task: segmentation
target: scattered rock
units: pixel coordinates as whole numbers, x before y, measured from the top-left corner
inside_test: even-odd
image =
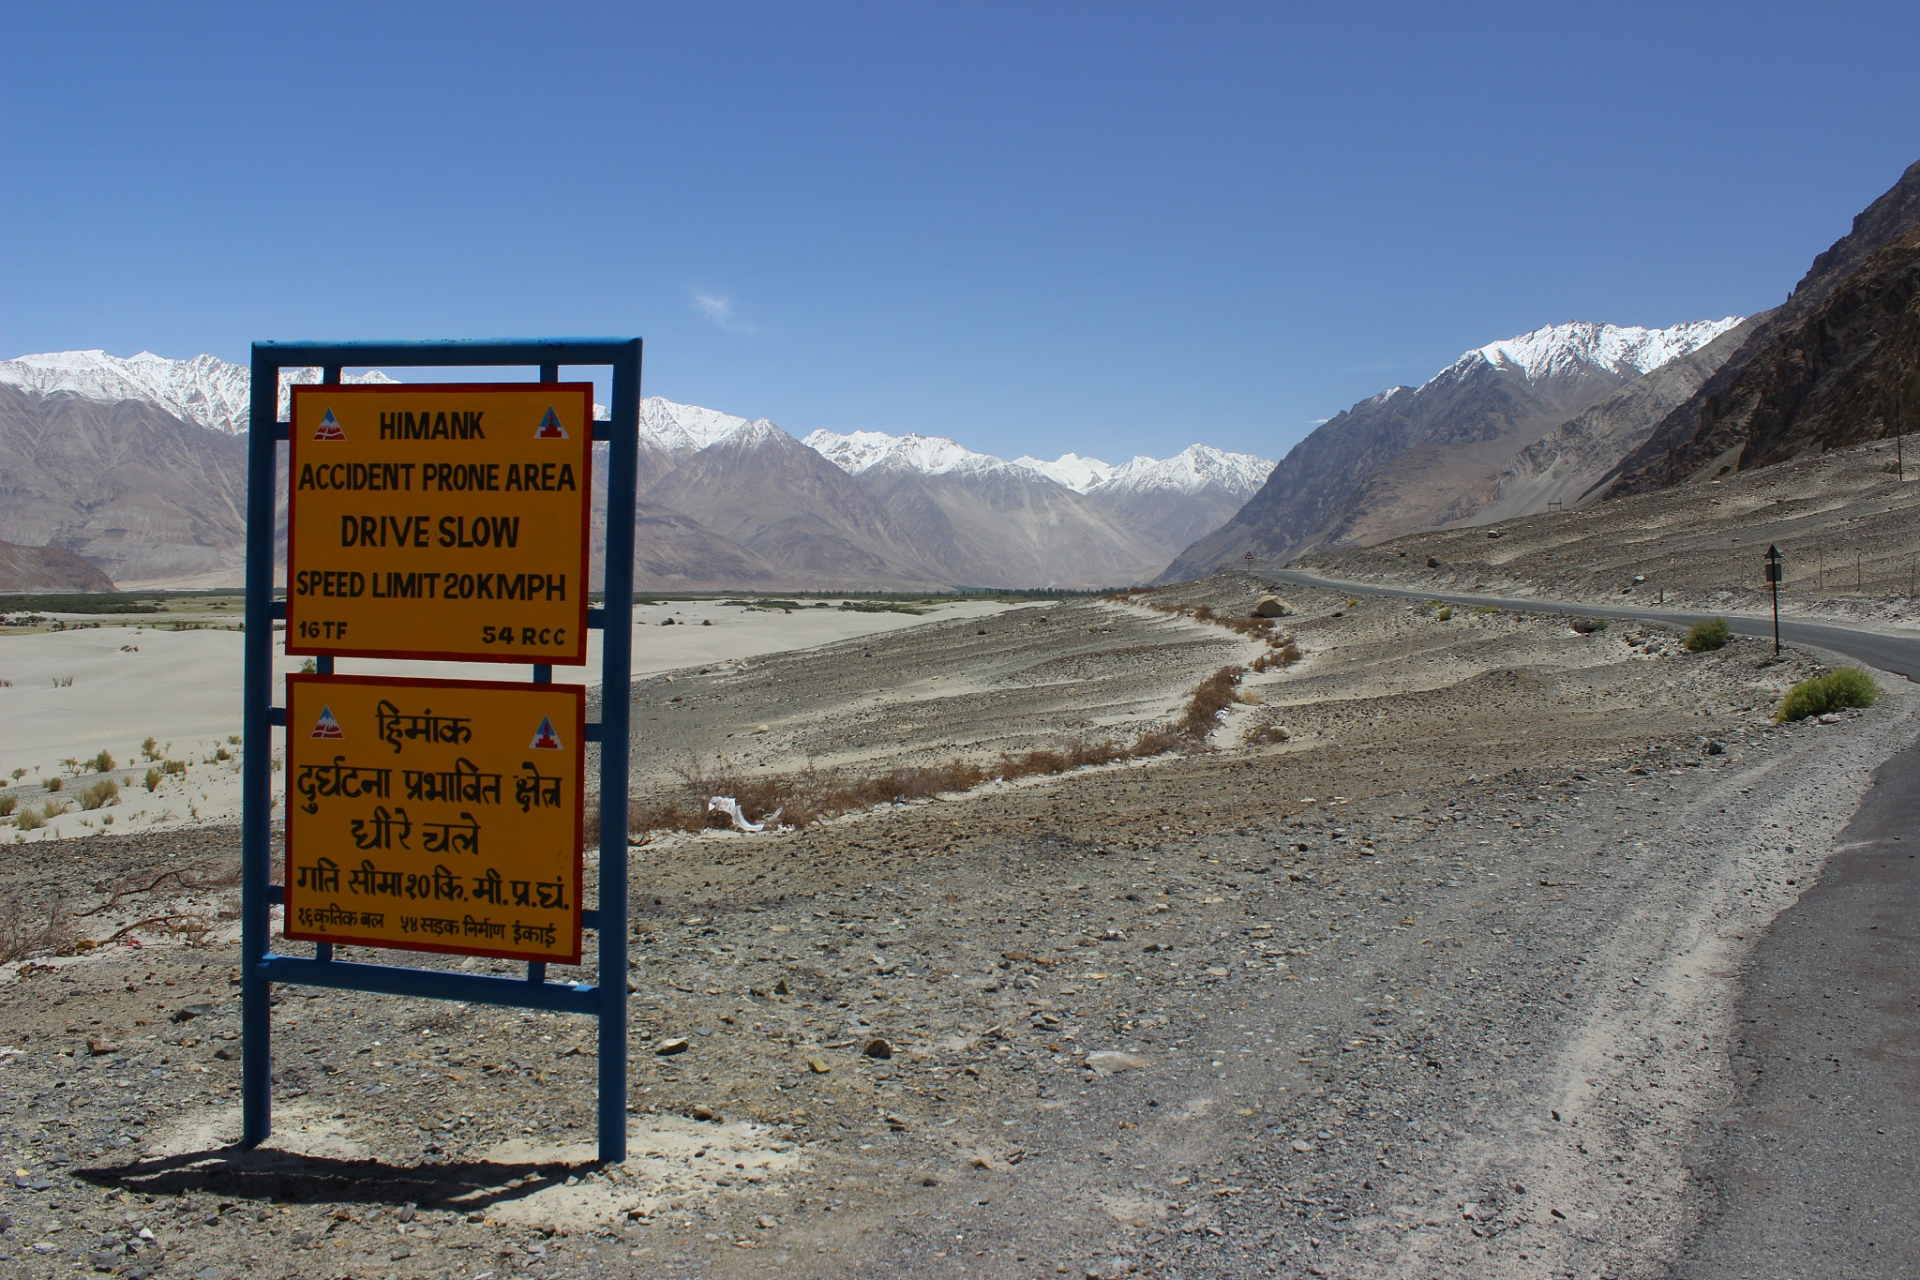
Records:
[[[1312,1144],[1308,1141],[1304,1139],[1295,1139],[1291,1141],[1290,1146],[1294,1152],[1304,1154],[1311,1153],[1314,1149]]]
[[[1087,1055],[1086,1066],[1099,1073],[1114,1074],[1131,1070],[1142,1070],[1151,1064],[1146,1058],[1134,1054],[1118,1051],[1097,1051]]]
[[[686,1038],[673,1038],[661,1042],[655,1049],[656,1056],[668,1056],[683,1053],[691,1046]]]
[[[1436,569],[1441,567],[1441,562],[1435,557],[1429,556],[1426,561],[1427,567]]]
[[[1716,740],[1714,741],[1709,741],[1706,748],[1707,754],[1716,756],[1725,754],[1726,750],[1725,744]]]
[[[831,1065],[822,1058],[809,1058],[807,1062],[810,1071],[816,1074],[828,1074],[832,1069]]]
[[[706,1106],[696,1106],[691,1109],[692,1118],[698,1121],[720,1121],[720,1115]]]
[[[170,1020],[175,1023],[185,1023],[197,1017],[205,1016],[213,1012],[213,1006],[209,1004],[195,1004],[182,1007],[172,1014]]]
[[[1573,631],[1579,634],[1586,635],[1595,633],[1604,630],[1607,624],[1605,620],[1594,617],[1577,617],[1570,620],[1569,625]]]
[[[894,1052],[892,1045],[883,1038],[875,1037],[867,1043],[862,1052],[866,1057],[883,1060],[891,1059]]]
[[[762,1215],[757,1219],[757,1225],[760,1229],[767,1230],[771,1230],[777,1228],[778,1224],[777,1220],[770,1216]]]
[[[87,1041],[88,1052],[93,1056],[104,1056],[118,1052],[117,1047],[110,1044],[100,1037],[89,1037]]]

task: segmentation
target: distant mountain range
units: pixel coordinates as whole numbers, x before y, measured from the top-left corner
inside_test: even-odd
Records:
[[[1390,387],[1321,425],[1277,463],[1196,444],[1167,459],[994,458],[937,436],[816,432],[799,441],[773,424],[652,397],[643,402],[636,577],[641,589],[919,588],[957,586],[1092,586],[1189,579],[1250,556],[1267,563],[1426,529],[1482,524],[1724,474],[1920,427],[1920,164],[1912,165],[1814,264],[1778,309],[1654,329],[1579,322],[1551,326],[1471,350],[1419,387]],[[229,585],[239,582],[243,563],[248,370],[205,355],[182,361],[83,350],[0,361],[0,544],[0,590],[88,579],[73,560],[37,551],[73,552],[123,585]],[[319,380],[309,371],[283,371],[283,383]]]
[[[636,576],[641,588],[915,588],[958,586],[1100,586],[1145,581],[1190,539],[1228,518],[1258,487],[1272,463],[1199,445],[1169,459],[1136,458],[1118,467],[1093,459],[1003,461],[936,437],[817,433],[800,442],[773,424],[652,397],[643,401]],[[238,582],[244,559],[245,455],[250,371],[210,356],[176,361],[145,353],[125,358],[84,350],[0,360],[0,540],[79,553],[122,585],[230,585]],[[284,413],[288,384],[318,382],[319,370],[286,370],[280,394]],[[1070,460],[1081,465],[1067,484],[1053,474]],[[352,382],[392,381],[378,371],[347,377]],[[596,515],[604,538],[604,488]]]
[[[1548,328],[1472,351],[1419,388],[1394,387],[1329,420],[1288,453],[1245,507],[1178,555],[1160,580],[1191,579],[1249,555],[1280,563],[1306,552],[1375,543],[1417,530],[1480,524],[1700,480],[1920,427],[1920,162],[1855,219],[1851,231],[1818,256],[1783,305],[1765,313],[1652,330],[1577,323]]]

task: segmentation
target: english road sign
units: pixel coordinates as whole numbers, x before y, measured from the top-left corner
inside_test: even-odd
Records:
[[[573,665],[585,663],[592,420],[591,383],[302,386],[292,388],[287,563],[286,652]]]
[[[584,762],[584,687],[570,685],[295,675],[287,677],[285,937],[295,939],[565,963],[580,962]]]

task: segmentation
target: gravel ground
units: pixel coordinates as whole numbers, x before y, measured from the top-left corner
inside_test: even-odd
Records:
[[[276,1013],[276,1136],[263,1150],[236,1152],[238,1066],[232,828],[0,847],[0,894],[25,928],[62,903],[80,937],[160,916],[110,945],[8,965],[1,989],[0,1141],[11,1160],[0,1273],[49,1277],[87,1268],[172,1276],[837,1276],[1658,1275],[1703,1210],[1685,1161],[1732,1092],[1733,977],[1768,923],[1817,872],[1877,762],[1913,736],[1913,698],[1901,681],[1875,709],[1789,730],[1766,723],[1773,696],[1824,660],[1741,640],[1714,654],[1683,655],[1669,634],[1626,626],[1579,636],[1558,619],[1506,613],[1440,618],[1425,608],[1304,591],[1289,596],[1305,662],[1250,678],[1207,751],[988,787],[774,834],[658,835],[633,853],[632,1159],[615,1169],[592,1164],[593,1028],[581,1019],[282,987]],[[982,627],[946,625],[636,688],[637,792],[675,785],[675,763],[738,747],[748,769],[983,754],[1152,723],[1203,674],[1258,651],[1221,628],[1131,602],[1016,610]],[[1226,575],[1136,600],[1244,612],[1258,582]],[[1286,742],[1238,746],[1271,723]]]

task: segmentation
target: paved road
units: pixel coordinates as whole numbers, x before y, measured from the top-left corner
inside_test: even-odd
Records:
[[[1751,1280],[1778,1277],[1912,1277],[1920,1269],[1920,972],[1920,744],[1896,754],[1883,767],[1818,882],[1776,921],[1747,964],[1738,1011],[1735,1065],[1740,1087],[1719,1137],[1693,1166],[1715,1193],[1708,1218],[1673,1269],[1680,1280]]]
[[[1263,575],[1278,581],[1350,592],[1420,600],[1438,599],[1451,603],[1471,605],[1488,604],[1537,612],[1651,621],[1685,626],[1708,616],[1723,616],[1734,633],[1772,639],[1772,617],[1687,613],[1637,606],[1610,606],[1476,593],[1463,593],[1390,587],[1323,578],[1303,571],[1286,570]],[[1839,653],[1876,668],[1920,681],[1920,638],[1881,634],[1837,624],[1811,622],[1783,617],[1780,622],[1781,641],[1808,645]]]
[[[1920,976],[1920,742],[1886,761],[1817,883],[1776,920],[1747,963],[1739,996],[1735,1064],[1739,1091],[1724,1113],[1720,1133],[1690,1162],[1712,1192],[1708,1216],[1672,1267],[1678,1280],[1905,1277],[1920,1275]],[[1271,575],[1284,581],[1351,592],[1687,625],[1703,614],[1368,586],[1289,571]],[[1911,679],[1920,678],[1920,640],[1782,618],[1782,640],[1816,646]],[[1772,619],[1726,618],[1735,633],[1772,637]]]

